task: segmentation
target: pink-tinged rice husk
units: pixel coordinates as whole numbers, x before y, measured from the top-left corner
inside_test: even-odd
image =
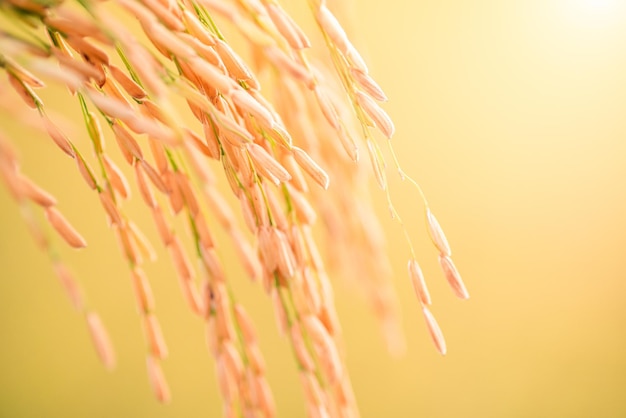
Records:
[[[335,107],[326,93],[322,89],[318,84],[314,90],[315,95],[316,99],[321,111],[325,118],[333,129],[338,130],[340,129],[340,120],[339,116]]]
[[[260,375],[265,373],[266,369],[266,365],[261,351],[258,345],[255,342],[254,344],[246,345],[247,355],[248,360],[251,368],[256,374]]]
[[[275,228],[271,228],[271,237],[273,244],[274,250],[277,256],[277,267],[279,272],[283,279],[290,279],[294,276],[295,270],[293,253],[286,236],[283,232]]]
[[[76,73],[82,77],[84,82],[90,79],[94,81],[99,87],[103,86],[106,80],[106,77],[102,69],[83,61],[80,61],[69,56],[57,50],[53,49],[54,54],[62,68],[66,68]]]
[[[415,259],[411,259],[408,263],[408,270],[410,278],[416,294],[421,303],[425,305],[431,305],[431,298],[426,285],[422,271],[419,265]]]
[[[316,210],[312,207],[310,202],[306,199],[305,195],[299,192],[293,188],[288,186],[289,192],[290,194],[291,202],[296,213],[298,221],[306,225],[313,225],[317,218],[317,214]]]
[[[150,351],[152,356],[159,359],[165,359],[168,355],[168,351],[158,318],[152,314],[148,314],[143,317],[144,328]]]
[[[129,230],[130,235],[133,241],[138,248],[139,252],[144,258],[154,262],[156,259],[156,253],[151,243],[143,233],[137,226],[134,222],[128,221],[127,225]]]
[[[76,160],[77,166],[81,175],[87,184],[92,190],[96,190],[97,186],[96,183],[95,178],[92,171],[88,167],[86,162],[80,154],[76,154]]]
[[[185,131],[185,139],[186,137],[185,145],[190,146],[199,151],[205,156],[211,158],[213,157],[213,151],[209,147],[206,142],[195,133],[191,129],[185,128],[184,133]]]
[[[116,360],[114,351],[107,332],[99,316],[93,312],[89,312],[86,316],[89,331],[99,357],[101,361],[107,369],[111,369],[115,367]]]
[[[42,118],[44,126],[50,137],[60,149],[73,159],[75,156],[75,152],[66,136],[60,130],[48,117],[45,116]]]
[[[223,397],[227,403],[233,402],[238,396],[238,383],[235,377],[230,372],[223,359],[220,357],[217,361],[217,374],[218,384]]]
[[[212,279],[219,282],[225,282],[225,275],[217,254],[216,250],[213,248],[201,248],[202,261],[204,266]]]
[[[439,257],[439,262],[446,278],[449,284],[456,296],[462,299],[469,299],[469,294],[458,271],[451,258],[447,256],[440,254]]]
[[[161,5],[158,1],[152,0],[143,0],[145,5],[158,17],[160,21],[170,29],[174,31],[183,31],[185,28],[180,19],[181,14],[179,9],[177,7],[173,8],[167,8]]]
[[[174,235],[171,242],[169,246],[170,254],[176,270],[178,274],[181,279],[192,280],[194,276],[194,271],[185,251],[176,235]]]
[[[72,9],[64,8],[56,8],[57,14],[53,16],[48,15],[44,18],[44,22],[48,25],[55,28],[61,32],[70,35],[74,35],[80,37],[92,37],[97,40],[106,44],[110,44],[110,40],[99,29],[95,23]]]
[[[263,186],[259,183],[260,184],[253,184],[249,190],[253,206],[253,209],[259,224],[260,225],[268,225],[270,224],[268,211],[261,187]],[[252,232],[256,231],[254,228]]]
[[[234,345],[231,341],[223,341],[221,349],[222,354],[221,356],[228,370],[228,372],[238,380],[242,378],[244,370],[244,366],[238,351]]]
[[[325,401],[323,391],[316,376],[310,371],[301,371],[299,375],[304,391],[305,397],[308,403],[314,405],[323,405]]]
[[[260,226],[257,232],[258,244],[259,252],[261,261],[264,268],[268,273],[273,273],[277,266],[278,261],[274,246],[274,243],[272,239],[272,234],[269,226]]]
[[[228,97],[230,93],[236,86],[235,82],[221,71],[220,69],[202,60],[200,57],[189,59],[188,63],[194,71],[203,81],[217,89],[220,93]]]
[[[154,159],[155,164],[158,171],[158,173],[162,174],[168,170],[169,166],[166,154],[164,148],[162,144],[156,140],[149,138],[149,145],[151,153]]]
[[[139,163],[145,173],[149,178],[155,187],[164,194],[168,194],[170,192],[167,186],[157,171],[148,163],[144,160],[139,162]]]
[[[138,160],[143,160],[143,153],[138,143],[128,131],[127,129],[126,129],[118,123],[114,123],[112,126],[112,130],[114,131],[115,137],[118,142],[120,149],[122,149],[134,158]],[[128,164],[132,164],[132,159],[127,158]]]
[[[320,365],[320,366],[330,385],[332,385],[341,381],[343,373],[342,361],[337,350],[337,348],[331,340],[327,340],[323,345],[314,345]]]
[[[132,103],[126,96],[119,86],[114,82],[112,78],[108,77],[106,81],[102,88],[103,93],[108,96],[125,103],[127,106],[132,107]]]
[[[192,145],[189,141],[185,141],[184,146],[186,155],[189,159],[189,163],[195,173],[198,177],[201,184],[206,185],[212,185],[216,183],[215,177],[211,169],[206,162],[204,157],[198,149]]]
[[[146,205],[151,208],[155,208],[157,205],[157,203],[153,193],[150,187],[147,183],[142,170],[141,164],[135,164],[134,169],[136,177],[136,181],[141,195]]]
[[[293,348],[299,363],[300,368],[309,372],[314,370],[315,364],[306,346],[304,339],[302,335],[302,331],[298,322],[291,325],[290,334]]]
[[[275,123],[271,113],[244,90],[236,89],[232,92],[231,97],[234,103],[252,115],[262,126],[272,127]]]
[[[306,331],[307,331],[314,342],[319,345],[325,345],[332,344],[332,339],[326,328],[316,315],[308,315],[302,318],[302,323]]]
[[[305,178],[300,167],[296,161],[293,155],[288,154],[283,156],[281,160],[282,164],[289,173],[292,178],[290,182],[294,188],[301,192],[305,193],[309,191]]]
[[[351,68],[359,71],[363,73],[369,73],[368,68],[364,60],[356,48],[351,44],[346,54],[346,58]]]
[[[422,311],[424,315],[429,333],[436,348],[440,354],[445,355],[447,350],[445,340],[442,332],[434,317],[430,311],[426,306],[422,306]]]
[[[41,88],[45,86],[44,82],[38,78],[30,72],[15,62],[11,59],[5,56],[3,58],[6,67],[9,72],[14,74],[19,80],[25,84],[33,88]]]
[[[295,264],[298,269],[307,267],[308,255],[304,240],[301,233],[298,225],[292,225],[288,230],[288,237],[291,247],[293,251]]]
[[[216,189],[205,187],[204,191],[207,202],[218,221],[222,226],[222,227],[228,231],[232,230],[235,223],[229,204],[227,202]]]
[[[264,376],[256,376],[256,390],[258,394],[261,409],[267,417],[274,417],[276,414],[276,409],[273,397],[268,383]]]
[[[230,234],[234,242],[235,249],[249,278],[253,281],[259,281],[262,276],[262,267],[258,258],[249,242],[245,239],[239,231],[232,229]]]
[[[312,47],[311,46],[310,42],[302,30],[297,24],[285,11],[278,3],[270,3],[266,5],[266,9],[272,21],[280,33],[288,42],[291,48],[298,50]]]
[[[366,93],[378,101],[385,102],[389,100],[382,89],[370,75],[357,69],[350,68],[350,73],[361,89]]]
[[[383,134],[386,138],[391,139],[395,131],[394,125],[391,119],[387,113],[368,95],[357,90],[356,95],[357,103],[374,122],[376,126]]]
[[[315,239],[314,239],[312,230],[310,226],[304,225],[301,229],[309,254],[312,265],[316,271],[322,271],[324,268],[324,264],[323,260],[316,243]]]
[[[22,211],[27,228],[33,239],[38,248],[43,251],[49,251],[50,247],[50,243],[48,238],[42,230],[40,223],[36,222],[32,214],[28,211]]]
[[[63,239],[73,248],[84,248],[87,244],[84,239],[69,222],[55,207],[49,207],[45,209],[46,218]]]
[[[228,292],[223,283],[216,283],[215,288],[215,299],[216,317],[217,321],[216,326],[217,326],[218,336],[225,340],[234,340],[237,334],[234,328],[233,320],[231,312]]]
[[[327,189],[329,185],[329,176],[305,151],[297,147],[293,147],[292,151],[295,159],[298,163],[311,177],[315,182],[319,184],[322,188]]]
[[[255,163],[255,167],[259,172],[270,180],[274,178],[281,182],[287,182],[292,178],[284,167],[279,163],[262,147],[255,143],[253,143],[248,145],[248,151],[250,156]]]
[[[439,223],[428,207],[427,209],[427,222],[431,238],[436,247],[440,253],[448,257],[452,256],[451,255],[451,250],[449,244],[445,235]]]
[[[30,179],[24,176],[20,176],[19,181],[21,184],[21,188],[24,195],[34,202],[43,207],[55,206],[57,202],[55,198],[49,193],[36,184]]]
[[[95,65],[98,64],[109,66],[109,59],[108,55],[105,51],[82,38],[77,36],[70,36],[66,38],[67,43],[75,50],[85,57],[86,57],[89,62]]]
[[[215,50],[196,38],[192,35],[185,33],[178,33],[178,37],[183,40],[186,44],[192,48],[195,52],[197,54],[204,59],[209,63],[222,69],[223,65],[221,59]],[[188,76],[191,70],[188,66],[182,71],[193,83],[197,85],[197,79]]]
[[[211,354],[215,357],[217,357],[219,353],[219,344],[217,331],[217,327],[215,318],[212,314],[211,316],[207,316],[206,323],[205,338],[207,346]],[[207,309],[207,315],[211,314],[210,313],[210,309]]]
[[[217,137],[217,128],[212,120],[206,120],[203,124],[203,130],[207,147],[209,151],[209,157],[219,161],[220,155],[219,145]]]
[[[281,230],[287,230],[289,226],[286,215],[284,206],[279,200],[283,196],[277,196],[277,192],[272,188],[266,186],[268,185],[263,185],[265,195],[269,203],[269,210],[272,214],[273,220],[276,227]]]
[[[77,311],[81,311],[84,307],[84,303],[82,293],[78,284],[69,270],[63,264],[56,262],[53,266],[55,272],[62,284],[63,288],[70,300],[72,305]]]
[[[169,246],[172,243],[173,239],[172,231],[165,218],[162,210],[159,206],[155,206],[152,210],[153,217],[162,242],[165,246]]]
[[[284,71],[297,81],[301,82],[310,89],[313,89],[315,85],[315,79],[311,73],[306,67],[290,58],[279,48],[275,46],[271,46],[264,49],[268,59],[272,61],[279,71]]]
[[[247,226],[249,231],[253,233],[257,230],[257,218],[254,209],[250,200],[246,194],[242,193],[239,197],[241,210],[245,225]],[[259,222],[259,226],[263,225],[267,225],[267,223],[264,224]]]
[[[238,80],[243,81],[251,88],[259,90],[260,86],[253,73],[238,54],[225,42],[220,39],[216,39],[215,49],[221,58],[223,63],[232,77]]]
[[[387,186],[387,182],[385,173],[384,164],[380,157],[379,151],[376,147],[375,143],[368,138],[367,143],[369,154],[370,159],[377,183],[382,190],[386,190]]]
[[[312,272],[308,267],[303,270],[302,281],[302,290],[305,301],[305,304],[300,308],[304,311],[300,313],[304,313],[307,311],[311,314],[316,315],[320,313],[322,305],[322,301],[320,295],[318,291],[316,282]]]
[[[359,158],[359,150],[354,139],[346,129],[342,127],[339,131],[339,139],[344,149],[348,155],[350,159],[354,162],[358,162]]]
[[[171,397],[169,386],[166,380],[159,361],[155,358],[149,355],[147,358],[147,366],[149,379],[155,395],[158,401],[165,404],[170,403]]]
[[[282,302],[280,294],[279,295],[280,290],[278,287],[274,287],[271,292],[271,296],[273,304],[275,317],[279,332],[281,336],[285,336],[289,328],[289,326],[286,312]]]
[[[9,72],[8,77],[10,84],[13,88],[15,92],[19,95],[26,105],[33,109],[37,109],[37,103],[41,103],[41,101],[31,88]]]
[[[199,213],[199,205],[195,193],[192,189],[189,179],[186,175],[179,171],[174,173],[175,180],[176,184],[181,192],[186,205],[192,215],[195,216]]]
[[[197,17],[187,10],[183,10],[183,20],[190,34],[194,36],[199,40],[208,46],[215,46],[216,40],[215,36],[209,32],[207,30],[198,19]]]
[[[137,301],[137,306],[141,313],[149,313],[155,309],[155,305],[153,293],[149,282],[143,270],[136,266],[131,272],[131,278]]]
[[[351,44],[343,28],[337,19],[323,3],[315,12],[317,20],[323,30],[342,54],[346,54]]]
[[[125,9],[139,21],[143,26],[156,21],[156,17],[143,5],[137,2],[130,0],[119,0],[118,3],[121,7]]]
[[[123,252],[123,254],[130,263],[134,265],[139,265],[143,263],[143,259],[134,242],[131,237],[130,232],[126,225],[113,224],[113,230],[116,232],[119,243],[119,245]]]
[[[119,211],[110,194],[108,191],[103,191],[99,193],[99,197],[102,205],[109,217],[112,223],[121,226],[123,223],[122,218]]]
[[[102,155],[103,161],[110,182],[112,186],[119,194],[124,200],[130,197],[130,188],[127,179],[119,168],[107,155]]]
[[[166,57],[173,56],[179,57],[185,60],[196,56],[195,51],[173,33],[168,30],[162,25],[156,22],[147,22],[142,25],[146,35],[160,52]]]
[[[154,102],[147,99],[142,101],[142,111],[148,116],[155,119],[164,124],[169,123],[169,120],[165,115],[161,107]]]
[[[136,100],[140,100],[144,99],[147,95],[144,89],[138,84],[128,75],[122,70],[118,67],[114,65],[110,65],[109,70],[112,76],[127,93]]]
[[[255,329],[251,319],[249,315],[241,304],[235,304],[234,309],[235,317],[238,325],[242,333],[244,340],[246,344],[254,344],[258,341]]]
[[[195,284],[192,280],[185,280],[181,278],[179,281],[183,295],[183,296],[189,307],[193,313],[201,317],[206,317],[206,307],[202,296]]]
[[[205,217],[201,213],[195,214],[194,220],[199,239],[200,242],[203,248],[209,248],[214,247],[214,240],[212,235],[206,223]]]

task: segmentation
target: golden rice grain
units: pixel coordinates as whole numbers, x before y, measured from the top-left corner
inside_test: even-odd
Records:
[[[426,306],[422,306],[422,310],[424,317],[426,321],[427,327],[432,340],[436,348],[440,354],[445,355],[447,350],[445,340],[442,332],[434,317],[430,311]]]
[[[319,184],[322,188],[327,189],[329,185],[329,176],[305,151],[297,147],[293,147],[292,149],[295,159],[298,163],[311,177],[315,182]]]
[[[69,222],[55,207],[48,207],[45,211],[46,217],[49,222],[64,240],[73,248],[84,248],[87,244],[84,239]]]
[[[115,366],[116,360],[114,351],[107,332],[99,316],[93,312],[89,312],[86,316],[89,331],[96,349],[101,361],[107,369],[111,369]]]
[[[30,179],[24,176],[20,176],[19,180],[21,187],[22,192],[30,199],[34,202],[44,207],[54,206],[57,202],[55,198],[49,193],[36,184]]]
[[[81,311],[84,307],[84,303],[82,293],[76,281],[71,273],[66,266],[56,261],[53,265],[54,270],[62,285],[73,306],[77,311]]]
[[[376,126],[383,134],[386,138],[391,139],[395,131],[395,127],[390,117],[370,96],[362,92],[358,91],[356,93],[357,103],[374,122]]]
[[[155,309],[155,304],[151,286],[143,270],[136,266],[131,272],[131,278],[137,301],[137,305],[141,313],[149,313]]]
[[[432,213],[428,207],[427,209],[427,222],[431,239],[441,254],[442,254],[450,258],[451,254],[451,250],[446,237],[439,223],[436,218]]]
[[[462,299],[469,299],[469,294],[458,271],[451,258],[442,254],[439,257],[439,262],[446,278],[449,284],[456,296]]]
[[[114,65],[109,65],[109,69],[113,77],[130,96],[137,100],[141,100],[145,98],[146,94],[145,90],[123,71],[118,67]]]
[[[410,278],[416,294],[421,303],[425,305],[431,305],[431,300],[430,295],[426,286],[423,274],[421,269],[419,265],[415,259],[410,259],[408,263],[408,269]]]
[[[159,359],[165,359],[168,355],[168,351],[159,321],[154,315],[149,313],[143,317],[144,328],[150,351],[152,356]]]
[[[147,362],[148,376],[154,392],[159,402],[166,404],[171,401],[171,395],[169,387],[159,361],[155,358],[151,356],[147,356]]]

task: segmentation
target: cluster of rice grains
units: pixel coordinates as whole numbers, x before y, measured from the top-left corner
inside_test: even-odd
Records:
[[[134,0],[98,1],[10,0],[0,5],[7,26],[0,31],[0,65],[9,79],[0,85],[0,93],[10,85],[28,107],[47,135],[74,164],[87,185],[96,194],[128,264],[146,339],[148,374],[157,398],[166,403],[171,395],[160,363],[168,354],[148,279],[141,267],[144,260],[154,258],[154,249],[135,224],[125,215],[122,204],[131,194],[124,171],[133,173],[141,197],[175,266],[183,295],[191,310],[206,322],[208,344],[215,363],[226,416],[274,417],[275,407],[253,325],[244,307],[238,303],[207,221],[211,216],[233,241],[240,262],[252,281],[260,282],[271,299],[281,331],[290,340],[300,374],[310,417],[354,417],[359,415],[344,362],[340,330],[325,262],[339,276],[352,277],[356,288],[364,291],[382,325],[391,350],[403,350],[383,233],[372,208],[369,184],[373,176],[383,191],[393,217],[402,225],[411,253],[409,272],[435,345],[442,354],[447,350],[440,330],[428,307],[431,301],[409,237],[388,193],[384,155],[372,127],[390,139],[395,131],[392,121],[378,104],[387,98],[369,74],[365,63],[324,0],[308,0],[326,50],[318,62],[308,56],[311,40],[275,0]],[[18,156],[4,134],[0,138],[0,176],[20,208],[39,246],[48,254],[74,306],[85,316],[98,352],[106,366],[113,366],[116,358],[98,315],[84,304],[77,282],[61,261],[38,211],[70,247],[83,248],[87,243],[55,206],[57,200],[19,171]],[[45,87],[42,79],[65,86],[81,107],[94,158],[85,158],[85,153],[59,128],[35,90]],[[447,240],[425,201],[428,227],[445,275],[458,297],[469,297],[451,258]],[[238,32],[249,52],[245,61],[221,32],[218,22]],[[111,135],[129,167],[122,171],[105,150],[104,138]],[[332,243],[332,251],[323,259],[312,230],[318,215],[320,229]],[[224,178],[241,207],[233,208],[216,183]],[[142,29],[129,32],[116,16],[135,17]],[[383,140],[401,177],[420,187],[402,172],[390,141]],[[371,165],[357,164],[360,149],[366,149]],[[189,225],[180,235],[173,225],[176,216]],[[240,209],[248,231],[242,230],[232,212]],[[182,123],[181,113],[189,110],[198,123]],[[187,109],[173,108],[172,98],[185,100]],[[184,245],[189,239],[195,252],[190,255]],[[14,103],[4,112],[20,113]],[[195,268],[190,259],[201,260]]]

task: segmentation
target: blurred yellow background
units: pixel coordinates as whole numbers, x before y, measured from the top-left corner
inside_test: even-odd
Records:
[[[406,171],[419,180],[453,247],[455,259],[472,296],[468,302],[455,299],[438,269],[435,252],[426,237],[421,206],[414,190],[394,178],[391,188],[417,242],[417,250],[434,299],[433,310],[446,336],[450,353],[441,358],[432,346],[405,270],[408,253],[399,228],[388,218],[382,194],[376,194],[379,213],[386,227],[408,343],[407,356],[393,360],[386,352],[375,321],[363,302],[336,280],[337,304],[345,335],[348,364],[363,417],[626,417],[626,72],[626,3],[616,0],[442,1],[354,1],[353,30],[374,75],[391,100],[385,107],[397,125],[394,142]],[[87,190],[70,161],[40,137],[22,133],[6,114],[0,114],[2,130],[16,134],[24,171],[58,197],[60,208],[90,242],[86,251],[62,253],[82,282],[91,304],[102,314],[117,348],[119,366],[112,374],[103,370],[94,353],[83,320],[71,310],[45,256],[37,250],[5,188],[0,191],[0,261],[3,273],[0,283],[0,417],[218,417],[221,413],[212,360],[205,347],[202,323],[187,311],[166,253],[158,246],[160,261],[146,266],[156,291],[157,311],[170,347],[170,356],[163,364],[173,392],[173,404],[161,407],[154,399],[145,374],[144,345],[127,270],[95,197]],[[237,293],[255,316],[280,417],[304,417],[303,400],[287,341],[278,337],[269,300],[260,288],[240,279]],[[129,204],[127,211],[158,242],[141,205]],[[304,16],[295,4],[285,4],[288,9]]]

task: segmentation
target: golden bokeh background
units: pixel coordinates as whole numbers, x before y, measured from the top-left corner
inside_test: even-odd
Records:
[[[344,331],[348,364],[363,417],[626,417],[626,51],[626,4],[620,0],[438,1],[355,1],[352,26],[372,72],[391,100],[385,107],[396,121],[397,133],[393,140],[407,172],[419,180],[452,245],[456,260],[472,296],[469,301],[455,300],[439,270],[434,250],[426,238],[422,209],[414,189],[394,178],[391,185],[397,205],[409,223],[434,301],[433,310],[447,338],[449,354],[442,358],[432,347],[405,270],[408,253],[399,228],[387,216],[383,196],[377,193],[378,211],[385,224],[409,349],[404,357],[395,360],[387,354],[373,317],[351,289],[336,280],[337,305]],[[84,323],[67,302],[45,256],[37,250],[5,188],[0,191],[0,265],[0,417],[220,417],[221,411],[212,360],[205,347],[202,322],[187,311],[166,253],[158,247],[160,261],[145,266],[154,286],[158,311],[171,353],[163,365],[173,393],[173,403],[163,407],[154,400],[145,372],[143,340],[126,267],[98,204],[66,157],[33,132],[21,130],[6,114],[0,114],[1,129],[14,135],[23,160],[23,171],[57,196],[60,208],[88,240],[89,248],[78,252],[61,251],[84,286],[91,305],[101,313],[117,348],[118,368],[106,373],[95,356]],[[255,316],[280,417],[304,417],[303,399],[288,344],[276,331],[270,301],[257,286],[236,277],[237,294]],[[127,211],[158,242],[141,205],[128,204]],[[306,15],[294,4],[284,5],[298,16]]]

